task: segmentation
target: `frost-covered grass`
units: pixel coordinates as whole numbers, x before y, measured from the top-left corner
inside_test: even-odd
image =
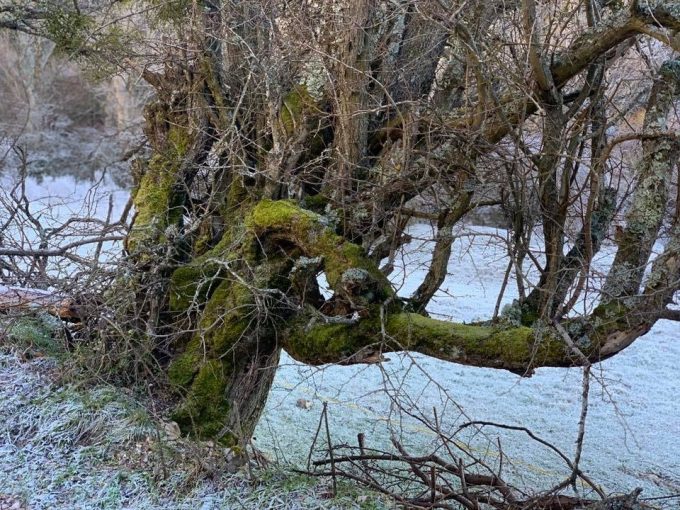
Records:
[[[340,367],[306,367],[284,355],[254,443],[271,458],[296,467],[305,462],[324,401],[328,402],[332,442],[355,445],[357,433],[366,433],[368,447],[389,447],[389,430],[397,433],[411,450],[428,451],[437,437],[420,421],[399,410],[390,397],[398,396],[407,412],[431,418],[435,407],[443,428],[451,430],[471,418],[524,426],[573,455],[580,407],[581,374],[579,369],[540,369],[528,380],[503,371],[457,366],[420,355],[389,354],[390,361],[380,365]],[[159,483],[157,471],[138,463],[110,455],[112,451],[129,451],[135,460],[148,450],[137,438],[103,434],[97,415],[130,431],[143,426],[144,421],[131,425],[115,406],[98,415],[70,402],[88,421],[86,438],[95,436],[97,445],[64,439],[64,427],[48,428],[53,419],[65,425],[75,412],[53,395],[61,392],[9,356],[2,363],[0,416],[11,418],[0,424],[1,455],[5,462],[0,471],[0,492],[13,491],[30,497],[34,508],[48,508],[54,500],[63,508],[197,508],[239,507],[234,501],[242,500],[247,508],[267,508],[270,503],[279,508],[315,508],[321,505],[345,506],[352,497],[332,502],[312,499],[322,491],[317,484],[279,475],[268,478],[268,483],[252,488],[241,478],[231,476],[215,481],[198,481],[196,463],[172,463],[170,479]],[[680,492],[680,378],[677,368],[680,364],[679,324],[661,320],[651,331],[617,356],[595,366],[582,468],[608,492],[626,491],[641,485],[647,497]],[[459,321],[472,321],[491,317],[507,262],[503,230],[470,226],[455,242],[446,282],[428,309],[432,315]],[[548,486],[568,473],[552,454],[520,435],[489,430],[469,439],[471,448],[493,462],[498,456],[488,447],[501,438],[507,472],[515,483],[537,488]],[[422,279],[431,248],[429,227],[417,224],[412,231],[413,238],[392,278],[402,294],[407,296]],[[83,185],[67,176],[32,184],[29,191],[38,203],[47,195],[70,195],[75,204],[84,196]],[[13,425],[23,413],[42,424],[25,444],[8,441]],[[614,246],[605,245],[594,263],[595,271],[604,272],[613,258]],[[576,311],[585,312],[597,295],[588,293]],[[502,303],[510,303],[517,295],[512,279]],[[120,209],[126,194],[109,187]],[[66,209],[55,200],[52,212],[62,215]],[[302,398],[312,403],[309,409],[300,408],[295,403]],[[159,466],[152,449],[150,465]],[[13,384],[25,389],[14,394]]]
[[[64,348],[63,344],[55,333],[61,325],[58,319],[45,313],[39,313],[31,316],[4,316],[0,322],[0,338],[4,337],[13,345],[16,350],[47,355],[57,359],[63,354]]]
[[[81,388],[53,383],[57,365],[47,358],[37,358],[29,362],[21,362],[14,354],[0,353],[0,495],[9,495],[20,500],[32,510],[53,509],[209,509],[242,508],[248,509],[387,508],[389,504],[372,495],[360,493],[348,485],[341,486],[339,497],[331,500],[328,488],[320,481],[274,469],[255,472],[256,482],[249,482],[249,474],[242,469],[230,475],[224,452],[213,445],[200,444],[184,439],[174,439],[166,434],[163,422],[152,417],[140,403],[121,390],[107,386]]]
[[[322,401],[328,401],[334,442],[356,445],[357,432],[365,432],[369,446],[389,447],[389,429],[395,429],[413,449],[428,450],[436,438],[420,421],[396,409],[390,397],[398,394],[407,411],[432,419],[435,406],[444,428],[452,430],[467,420],[487,420],[529,428],[570,455],[574,453],[580,408],[581,370],[541,368],[529,379],[503,371],[459,366],[423,355],[389,354],[390,361],[379,366],[307,367],[284,355],[264,416],[256,435],[259,446],[295,463],[303,462],[307,453],[302,436],[310,439],[315,432]],[[647,497],[680,492],[680,373],[680,326],[672,321],[659,321],[654,328],[622,353],[594,367],[582,467],[608,492],[628,491],[640,485]],[[483,227],[468,227],[459,231],[449,266],[449,276],[428,309],[431,314],[460,322],[491,318],[508,260],[502,240],[506,231]],[[500,437],[507,460],[517,467],[506,472],[515,483],[546,488],[569,473],[554,454],[521,436],[485,429],[488,435],[480,434],[470,442],[474,452],[483,452]],[[427,225],[415,225],[410,233],[414,236],[392,278],[403,296],[410,294],[422,279],[431,250],[432,233]],[[614,248],[610,243],[596,256],[595,269],[603,272],[613,260]],[[515,283],[511,279],[502,303],[510,303],[516,296]],[[593,303],[596,293],[590,292],[576,310],[583,313]],[[310,410],[296,408],[295,403],[300,397],[313,402]],[[489,450],[490,463],[498,455]]]

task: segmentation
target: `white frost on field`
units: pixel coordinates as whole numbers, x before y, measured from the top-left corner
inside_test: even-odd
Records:
[[[399,385],[412,397],[421,413],[431,417],[433,407],[437,407],[445,425],[454,428],[468,420],[485,420],[526,427],[572,456],[580,411],[581,369],[538,369],[532,378],[523,378],[505,371],[459,366],[422,355],[389,354],[391,361],[380,366],[311,368],[301,365],[287,356],[282,360],[264,416],[256,435],[258,444],[295,463],[305,459],[308,446],[317,426],[322,401],[328,401],[334,442],[356,445],[356,433],[365,432],[368,445],[388,447],[387,421],[404,430],[407,443],[425,449],[435,435],[411,417],[392,412],[385,388]],[[622,353],[595,366],[582,467],[609,492],[625,491],[640,485],[648,496],[680,491],[680,379],[680,325],[669,321],[659,321],[654,328]],[[469,227],[455,242],[447,280],[428,309],[434,315],[466,322],[491,318],[507,263],[506,251],[501,241],[507,232],[483,227]],[[569,473],[553,454],[530,443],[521,433],[503,434],[485,428],[489,438],[502,437],[504,450],[526,482],[547,486]],[[432,235],[428,226],[418,224],[411,231],[415,241],[406,248],[400,271],[391,276],[403,295],[409,295],[424,277]],[[595,267],[601,271],[613,260],[614,247],[606,244],[596,258]],[[516,286],[511,279],[503,303],[510,303],[516,296]],[[301,397],[314,402],[310,411],[297,408],[294,403]],[[486,445],[486,439],[472,443],[480,449]]]
[[[453,428],[465,421],[475,419],[527,426],[568,453],[573,453],[580,407],[581,373],[578,369],[540,369],[528,380],[503,371],[463,367],[419,355],[401,354],[389,354],[390,361],[379,366],[306,367],[284,355],[262,420],[256,432],[255,444],[275,458],[296,463],[303,462],[317,426],[323,400],[328,402],[334,443],[356,444],[356,433],[365,432],[368,446],[387,446],[387,422],[403,432],[403,442],[414,449],[426,450],[435,436],[419,422],[395,411],[387,395],[395,385],[412,398],[411,406],[429,417],[436,406],[446,428]],[[660,320],[653,330],[622,353],[596,367],[582,467],[608,491],[623,491],[642,485],[645,497],[680,491],[680,373],[680,330],[678,324]],[[505,231],[471,226],[477,237],[463,236],[456,241],[447,280],[430,307],[430,313],[462,322],[491,317],[507,261],[502,239]],[[472,445],[482,451],[488,439],[502,438],[505,455],[514,463],[527,485],[538,483],[545,486],[566,473],[553,455],[531,444],[520,434],[501,434],[491,428]],[[45,178],[39,186],[33,180],[29,190],[35,205],[60,218],[72,213],[60,199],[49,202],[48,196],[68,198],[77,213],[78,202],[89,197],[87,185],[66,177]],[[430,247],[424,240],[431,238],[429,227],[419,225],[411,232],[415,238],[404,254],[400,270],[391,275],[402,295],[408,295],[422,278]],[[118,212],[124,205],[128,194],[108,185],[103,193],[112,193]],[[613,246],[604,246],[595,263],[602,270],[612,260]],[[509,283],[503,303],[513,301],[514,281]],[[301,409],[295,405],[300,397],[312,402],[311,409]],[[102,215],[106,205],[95,208]],[[7,465],[3,477],[13,466]]]
[[[130,193],[114,184],[108,175],[100,176],[96,182],[78,180],[71,175],[26,179],[23,189],[19,186],[19,176],[12,173],[0,173],[0,223],[10,220],[3,230],[3,247],[28,251],[56,248],[85,240],[95,240],[101,236],[101,220],[108,220],[109,224],[116,223],[120,218]],[[121,251],[121,242],[106,241],[99,250],[97,243],[83,244],[68,251],[91,262],[94,258],[95,253],[99,253],[99,262],[107,262]],[[48,258],[47,273],[52,277],[67,278],[80,269],[73,263],[66,264],[58,258]],[[26,197],[28,213],[21,211],[10,219],[10,211],[17,208],[16,200],[22,200],[22,194]],[[15,262],[25,269],[33,260],[27,257]]]
[[[96,182],[80,180],[71,175],[64,175],[54,177],[46,176],[38,180],[31,178],[27,178],[25,189],[26,196],[30,202],[31,213],[48,222],[53,226],[58,222],[62,222],[71,217],[92,218],[102,219],[106,216],[110,200],[112,204],[112,217],[114,221],[120,216],[129,196],[129,191],[120,188],[107,176],[100,176]],[[0,185],[5,196],[17,183],[19,176],[7,173],[0,175]]]

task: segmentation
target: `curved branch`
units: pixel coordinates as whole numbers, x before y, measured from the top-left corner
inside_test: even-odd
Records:
[[[645,3],[644,9],[636,3],[632,9],[619,11],[577,37],[569,48],[555,55],[548,70],[557,90],[562,90],[569,81],[588,67],[591,63],[639,34],[647,34],[651,25],[674,31],[680,31],[680,14],[675,7],[676,2],[671,0],[659,0]],[[527,101],[526,96],[511,90],[501,94],[493,114],[486,119],[480,132],[475,141],[475,148],[480,154],[489,150],[516,127],[537,111],[538,107],[536,101]],[[401,173],[384,188],[381,200],[388,210],[418,194],[422,189],[419,182],[428,170],[429,158],[422,156],[411,161],[410,172]],[[472,108],[445,121],[443,127],[447,132],[469,135],[470,127],[475,125],[476,111]],[[461,157],[461,148],[457,143],[447,147],[440,147],[435,150],[428,148],[428,154],[437,154],[437,158],[443,161],[455,161]],[[545,93],[537,86],[533,93],[536,97]],[[440,117],[432,118],[434,125],[440,125]]]
[[[373,361],[375,352],[391,352],[407,350],[424,354],[443,360],[469,366],[503,369],[524,376],[531,376],[536,367],[570,367],[599,362],[616,354],[630,345],[651,328],[648,324],[628,325],[624,318],[628,310],[621,307],[613,313],[609,310],[597,310],[591,321],[573,325],[583,329],[578,339],[583,356],[576,355],[553,327],[530,327],[486,324],[462,324],[428,318],[414,313],[392,313],[386,317],[384,337],[379,322],[376,318],[365,318],[355,325],[320,325],[300,320],[286,332],[284,347],[292,357],[305,363],[315,365],[330,363],[364,363],[366,358]],[[606,320],[596,319],[605,316]]]
[[[452,209],[445,210],[438,219],[437,231],[431,263],[425,278],[414,294],[411,300],[411,306],[414,311],[423,312],[434,295],[443,283],[447,274],[447,270],[452,244],[454,240],[453,227],[468,211],[473,194],[471,190],[461,194],[461,198]]]
[[[295,358],[308,364],[375,362],[376,353],[409,350],[465,365],[505,369],[523,375],[530,375],[535,368],[543,366],[564,367],[590,364],[613,356],[649,330],[654,321],[642,314],[632,314],[631,309],[621,303],[602,305],[584,320],[572,320],[568,325],[573,345],[566,342],[555,326],[537,325],[532,328],[502,323],[459,324],[433,319],[414,313],[404,312],[389,282],[359,246],[344,240],[330,229],[324,217],[303,209],[290,201],[265,201],[256,205],[246,219],[246,225],[257,238],[266,256],[284,251],[293,256],[320,258],[329,283],[335,294],[322,308],[330,306],[335,315],[353,316],[353,321],[318,321],[318,310],[308,307],[295,311],[296,317],[286,322],[280,339],[283,347]]]

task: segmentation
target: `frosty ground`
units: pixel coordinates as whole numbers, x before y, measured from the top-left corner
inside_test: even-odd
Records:
[[[305,367],[284,355],[262,420],[255,434],[254,444],[271,458],[294,466],[305,462],[323,403],[328,402],[333,443],[355,444],[357,432],[365,432],[369,446],[388,448],[390,433],[396,433],[413,451],[427,451],[435,437],[420,421],[398,410],[394,397],[409,414],[431,417],[434,407],[448,431],[471,419],[526,426],[570,455],[573,451],[580,408],[581,373],[579,369],[540,369],[529,379],[502,371],[465,367],[404,353],[389,355],[390,361],[380,365],[344,367]],[[313,485],[295,489],[290,497],[247,486],[244,481],[224,485],[202,482],[190,489],[188,499],[178,498],[170,484],[160,487],[149,481],[148,474],[105,462],[98,464],[91,444],[81,445],[68,426],[71,411],[96,424],[108,420],[107,426],[93,425],[94,437],[113,446],[137,439],[107,434],[118,426],[130,430],[129,409],[121,410],[116,396],[113,407],[90,410],[78,403],[82,396],[62,400],[59,387],[44,383],[36,366],[26,366],[9,354],[0,358],[0,414],[4,419],[0,442],[3,465],[0,471],[0,492],[20,493],[34,508],[177,508],[260,507],[268,497],[277,508],[309,508],[352,505],[350,496],[336,502],[318,501],[312,497],[320,491]],[[679,324],[660,320],[652,331],[617,356],[595,367],[582,468],[608,492],[627,491],[640,485],[648,497],[680,492],[680,378],[676,369],[680,362]],[[447,281],[429,308],[430,313],[460,322],[491,317],[506,266],[505,230],[469,226],[458,232]],[[482,453],[500,437],[513,480],[544,489],[567,473],[552,454],[523,437],[487,429],[468,439],[473,449]],[[410,230],[415,240],[406,248],[399,269],[391,276],[402,294],[407,295],[417,284],[427,261],[431,232],[427,225],[416,225]],[[29,192],[36,201],[59,203],[58,216],[67,212],[65,201],[76,204],[86,196],[88,185],[67,176],[31,181]],[[613,246],[605,245],[597,258],[597,268],[604,269],[613,257]],[[112,192],[119,211],[126,195],[111,184],[103,187],[104,198]],[[509,304],[515,296],[512,280],[502,301]],[[312,402],[309,410],[296,406],[298,398]],[[380,505],[371,499],[360,504]],[[180,471],[177,480],[187,475]]]
[[[460,366],[419,355],[388,355],[391,360],[380,367],[325,367],[318,369],[301,366],[289,358],[284,359],[257,436],[259,445],[269,448],[284,444],[288,452],[303,429],[306,436],[314,430],[318,418],[313,411],[294,410],[293,403],[299,398],[330,401],[331,417],[336,416],[335,440],[355,443],[356,431],[362,431],[379,444],[386,445],[388,437],[380,425],[390,422],[393,427],[401,426],[410,441],[423,445],[435,438],[422,425],[392,414],[388,397],[397,386],[410,395],[419,412],[431,417],[433,407],[446,410],[443,421],[452,429],[468,420],[486,420],[527,427],[568,454],[573,453],[580,407],[581,370],[541,368],[529,379],[503,371]],[[619,355],[596,366],[587,425],[583,467],[610,492],[624,491],[636,486],[643,486],[647,495],[680,491],[680,404],[675,397],[680,391],[677,367],[680,360],[680,327],[671,321],[659,321],[651,331]],[[473,321],[491,317],[507,263],[506,251],[499,239],[507,234],[503,231],[480,227],[466,227],[455,242],[447,281],[429,309],[430,313],[458,321]],[[531,484],[546,487],[567,473],[553,454],[532,444],[520,435],[501,434],[504,451],[517,466],[516,472]],[[407,295],[423,277],[432,236],[428,226],[419,225],[410,230],[416,240],[407,249],[401,272],[393,276],[402,294]],[[613,258],[613,246],[606,245],[595,263],[602,270]],[[474,441],[480,451],[498,436],[497,432]],[[511,281],[503,301],[508,304],[516,295]],[[305,451],[288,453],[289,459],[299,458]]]

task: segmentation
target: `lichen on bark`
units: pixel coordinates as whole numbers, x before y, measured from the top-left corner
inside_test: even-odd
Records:
[[[641,283],[666,212],[672,171],[680,153],[680,147],[676,140],[664,135],[667,131],[667,116],[680,92],[680,60],[674,59],[663,64],[652,88],[645,113],[644,131],[657,133],[659,137],[643,142],[643,156],[635,167],[638,183],[634,191],[630,208],[626,215],[626,225],[618,241],[619,247],[610,272],[604,284],[602,293],[609,299],[634,296],[639,293]]]

